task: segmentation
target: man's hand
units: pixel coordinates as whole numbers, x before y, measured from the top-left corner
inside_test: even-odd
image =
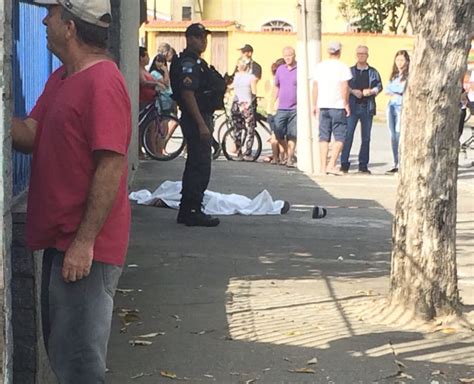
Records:
[[[319,114],[319,110],[317,106],[316,106],[314,107],[313,108],[313,114],[316,118]]]
[[[346,112],[346,117],[349,117],[351,113],[351,112],[350,108],[348,104],[346,104],[344,108]]]
[[[77,281],[89,275],[91,266],[92,265],[94,244],[92,243],[81,242],[75,240],[67,250],[65,254],[62,270],[62,275],[66,283]]]
[[[364,95],[363,91],[355,89],[352,89],[352,93],[356,98],[361,99]]]
[[[368,97],[373,95],[373,93],[372,89],[365,89],[362,91],[363,95],[363,96]]]
[[[211,139],[211,133],[209,129],[206,124],[202,125],[201,124],[198,126],[200,137],[200,139],[205,142],[210,141]]]

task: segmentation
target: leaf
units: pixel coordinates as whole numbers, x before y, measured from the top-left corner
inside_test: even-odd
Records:
[[[119,293],[124,294],[131,293],[135,291],[134,289],[124,289],[118,288],[115,290]]]
[[[246,381],[242,383],[245,384],[251,384],[256,382],[258,380],[256,379],[248,379],[250,380],[246,380]]]
[[[410,375],[403,372],[399,372],[396,377],[399,378],[403,378],[411,380],[414,380],[414,378]]]
[[[172,315],[173,318],[175,318],[175,320],[179,322],[182,321],[180,317],[177,315]]]
[[[308,361],[307,364],[307,365],[311,365],[319,363],[318,362],[318,360],[315,356],[314,358]]]
[[[204,377],[210,378],[214,378],[214,376],[210,374],[204,374]]]
[[[297,331],[292,331],[285,334],[288,336],[297,336],[301,335],[301,332]]]
[[[129,344],[133,346],[148,346],[152,344],[152,342],[151,341],[141,340],[129,340]]]
[[[288,372],[295,373],[316,374],[315,370],[308,368],[304,367],[306,368],[299,368],[291,370],[288,370]]]
[[[142,335],[138,335],[137,338],[153,338],[157,336],[160,336],[165,335],[165,332],[154,332],[156,333],[151,333]]]
[[[440,370],[436,370],[430,373],[432,374],[430,375],[434,376],[438,375],[442,375],[445,373]]]
[[[164,377],[172,379],[176,379],[177,377],[178,376],[174,373],[168,371],[162,370],[161,372],[160,370],[160,374],[163,378]]]
[[[437,330],[440,331],[442,333],[447,334],[451,334],[456,333],[456,329],[449,327],[445,328],[444,328]]]
[[[394,360],[394,361],[399,368],[407,368],[405,364],[398,360]]]
[[[121,308],[119,309],[119,313],[120,311],[119,316],[121,316],[122,314],[133,313],[137,313],[141,312],[137,309]]]
[[[474,383],[474,378],[459,378],[458,381],[462,383],[466,383],[470,384]]]
[[[139,316],[135,313],[127,313],[123,314],[119,314],[119,315],[122,319],[123,322],[125,326],[127,326],[134,322],[138,322],[141,320]]]
[[[215,329],[211,329],[211,330],[193,331],[190,332],[191,334],[202,335],[209,333],[211,333],[215,331]]]

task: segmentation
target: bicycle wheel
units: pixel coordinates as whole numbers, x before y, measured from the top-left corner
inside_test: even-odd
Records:
[[[234,160],[242,160],[243,156],[242,157],[241,149],[245,141],[247,135],[247,131],[242,132],[241,139],[240,141],[236,139],[235,130],[232,128],[227,130],[223,137],[222,144],[222,150],[226,158],[231,161]],[[259,133],[255,130],[255,134],[251,154],[250,156],[251,160],[249,161],[256,161],[261,154],[262,146],[262,142]]]
[[[267,135],[271,136],[272,132],[270,127],[267,121],[265,120],[257,119],[257,127],[259,127],[263,128],[263,130]]]
[[[143,133],[143,145],[147,154],[156,160],[163,161],[168,161],[177,157],[182,151],[185,145],[185,142],[179,120],[173,116],[164,115],[160,116],[157,116],[150,121],[146,126]]]
[[[226,119],[218,126],[216,137],[217,135],[217,141],[220,143],[222,143],[223,137],[226,132],[230,129],[232,128],[232,126],[230,122]]]

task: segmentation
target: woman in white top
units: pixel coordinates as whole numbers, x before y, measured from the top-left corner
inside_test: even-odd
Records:
[[[242,58],[237,61],[237,71],[234,76],[233,87],[235,95],[231,110],[232,117],[236,131],[236,143],[239,159],[253,161],[251,154],[255,133],[256,121],[252,95],[256,95],[256,84],[258,80],[253,74],[249,73],[249,61]],[[242,142],[242,133],[245,129],[247,133],[244,144]]]

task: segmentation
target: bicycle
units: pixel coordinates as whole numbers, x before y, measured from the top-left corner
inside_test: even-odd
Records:
[[[238,140],[237,133],[232,117],[229,114],[227,108],[224,108],[224,110],[214,116],[215,121],[216,121],[224,116],[224,120],[220,125],[217,131],[217,135],[218,139],[221,144],[223,155],[229,160],[240,160],[242,157],[239,150],[245,142],[247,135],[247,129],[242,129],[240,140]],[[258,129],[261,128],[266,135],[271,136],[271,130],[267,122],[267,118],[259,112],[256,112],[255,116],[256,120],[255,135],[252,150],[248,160],[251,161],[256,161],[262,152],[262,139]]]
[[[217,140],[220,144],[222,142],[223,136],[229,129],[234,127],[232,119],[228,111],[226,106],[222,111],[214,114],[214,121],[216,125],[220,119],[224,117],[224,121],[220,124],[218,129],[216,131]],[[266,118],[262,113],[256,112],[255,116],[256,120],[256,129],[261,128],[261,130],[270,136],[272,133]],[[256,98],[260,100],[260,97]]]
[[[223,137],[221,145],[222,151],[227,160],[237,160],[235,161],[241,160],[256,161],[260,155],[262,150],[262,140],[257,130],[254,131],[254,137],[253,144],[250,155],[244,157],[241,153],[241,149],[245,144],[248,132],[246,128],[243,128],[240,133],[241,133],[240,141],[236,134],[238,132],[232,127],[225,132]]]
[[[141,146],[150,157],[159,161],[169,161],[179,156],[185,147],[185,140],[182,131],[179,119],[172,115],[162,114],[161,102],[157,96],[156,100],[145,106],[139,113],[139,130]]]

